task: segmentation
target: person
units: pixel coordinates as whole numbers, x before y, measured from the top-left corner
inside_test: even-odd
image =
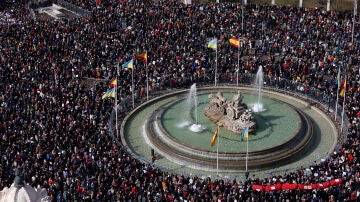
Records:
[[[175,200],[214,200],[220,198],[232,200],[264,199],[269,200],[310,200],[315,197],[324,200],[351,200],[359,190],[359,101],[359,50],[357,34],[353,45],[349,43],[351,36],[351,14],[310,8],[300,8],[283,6],[249,5],[245,6],[245,32],[240,29],[241,16],[236,14],[240,5],[235,3],[203,4],[184,5],[175,1],[162,1],[160,6],[150,1],[120,1],[111,0],[102,2],[67,0],[71,3],[90,11],[89,15],[72,20],[55,20],[39,16],[34,20],[26,7],[26,1],[19,1],[0,8],[0,42],[2,47],[0,51],[0,137],[0,189],[10,185],[14,177],[14,170],[20,166],[27,171],[24,175],[25,182],[35,187],[45,187],[52,198],[59,201],[89,200],[98,201],[150,200],[171,198]],[[336,98],[337,87],[335,83],[338,68],[347,75],[347,90],[344,105],[348,119],[347,130],[339,135],[339,147],[323,161],[315,163],[311,171],[314,175],[306,175],[304,168],[281,175],[262,178],[248,177],[246,189],[241,181],[235,180],[193,177],[165,171],[134,158],[120,145],[116,145],[109,134],[108,120],[114,101],[110,99],[101,99],[102,92],[106,91],[110,81],[117,73],[117,66],[124,63],[143,50],[148,52],[148,78],[152,85],[151,94],[157,89],[180,87],[188,88],[192,83],[212,83],[214,76],[214,51],[205,48],[207,40],[215,36],[219,39],[218,60],[219,82],[235,82],[237,61],[235,57],[238,51],[226,44],[228,38],[240,35],[248,39],[240,51],[240,77],[246,82],[250,81],[249,74],[254,74],[261,64],[268,83],[279,88],[292,89],[315,97],[326,90]],[[253,190],[252,185],[269,185],[276,182],[315,183],[336,179],[343,178],[343,183],[314,193],[300,190],[286,191],[278,190],[271,192]],[[131,70],[119,69],[118,81],[119,87],[119,96],[125,99],[131,96]],[[134,69],[135,92],[140,92],[142,86],[146,86],[145,64],[137,63]],[[162,186],[162,181],[166,182],[166,190]],[[339,117],[335,123],[340,126]]]

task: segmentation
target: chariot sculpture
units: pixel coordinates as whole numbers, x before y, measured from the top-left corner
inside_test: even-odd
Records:
[[[218,125],[236,133],[241,133],[244,128],[247,126],[250,132],[256,130],[256,123],[253,115],[251,109],[249,109],[245,103],[242,103],[243,95],[239,93],[233,96],[232,100],[228,100],[224,98],[222,93],[219,91],[216,95],[212,94],[209,95],[210,103],[205,107],[204,112],[205,116],[209,118],[213,122]]]

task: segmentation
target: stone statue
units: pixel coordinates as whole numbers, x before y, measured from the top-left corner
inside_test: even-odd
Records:
[[[239,93],[233,96],[232,100],[229,101],[225,99],[220,91],[216,95],[212,94],[208,96],[210,100],[209,104],[205,107],[204,112],[205,116],[209,118],[213,122],[216,124],[236,133],[241,133],[244,127],[248,127],[250,132],[256,130],[256,124],[253,116],[250,109],[249,110],[245,103],[242,103],[243,95]]]

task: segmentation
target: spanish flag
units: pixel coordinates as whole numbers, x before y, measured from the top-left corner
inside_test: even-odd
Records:
[[[117,79],[116,78],[112,81],[111,81],[110,85],[111,87],[115,87],[117,84]]]
[[[136,56],[137,59],[141,59],[145,61],[147,60],[147,52],[145,52]]]
[[[240,42],[238,38],[231,38],[230,40],[229,38],[230,45],[234,47],[239,48],[240,44]]]
[[[218,136],[218,126],[217,128],[214,135],[213,136],[211,140],[211,146],[215,146],[216,144],[216,143]]]
[[[211,40],[208,42],[208,48],[215,49],[216,51],[217,47],[217,39],[216,38]]]
[[[343,82],[343,86],[341,87],[340,96],[343,97],[345,96],[346,86],[346,77],[345,80]]]

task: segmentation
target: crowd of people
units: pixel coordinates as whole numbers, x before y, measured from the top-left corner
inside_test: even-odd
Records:
[[[177,1],[110,0],[106,1],[66,0],[68,2],[91,11],[89,15],[77,19],[43,20],[31,15],[25,1],[5,4],[0,8],[0,156],[0,190],[13,183],[15,170],[20,167],[26,171],[23,175],[26,182],[35,187],[44,187],[53,201],[276,201],[360,201],[360,167],[359,163],[360,108],[359,27],[356,23],[354,43],[352,43],[352,14],[311,8],[257,5],[246,5],[242,14],[242,5],[237,3],[199,4],[186,5]],[[133,157],[112,139],[108,122],[114,99],[102,99],[102,95],[118,72],[118,97],[130,97],[133,90],[138,101],[146,95],[146,70],[143,61],[137,59],[134,64],[134,89],[132,89],[131,71],[121,68],[122,64],[144,51],[148,53],[149,86],[151,94],[159,89],[188,87],[193,83],[213,83],[215,73],[215,51],[207,48],[207,42],[213,38],[218,38],[218,79],[220,83],[237,83],[237,71],[243,80],[247,74],[255,73],[259,65],[263,66],[264,74],[273,81],[286,79],[294,84],[304,85],[337,97],[337,74],[340,67],[342,77],[347,80],[345,102],[339,101],[339,105],[343,104],[349,121],[345,131],[338,135],[348,137],[327,159],[313,164],[310,174],[305,172],[306,168],[267,178],[250,177],[247,182],[237,180],[203,178],[167,172]],[[269,185],[275,182],[307,184],[319,183],[341,178],[341,184],[323,189],[258,191],[252,185]],[[240,51],[241,59],[237,68],[237,49],[230,46],[227,40],[232,37],[243,37]]]

